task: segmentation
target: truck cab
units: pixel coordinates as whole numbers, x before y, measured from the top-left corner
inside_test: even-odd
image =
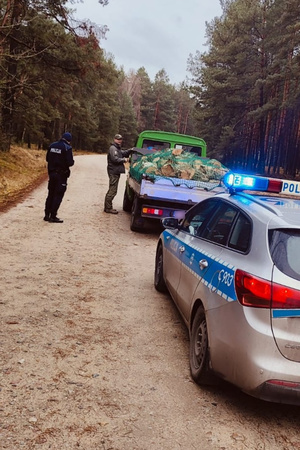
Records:
[[[154,150],[164,150],[169,148],[180,149],[191,152],[195,153],[199,156],[206,157],[206,142],[202,139],[198,137],[186,135],[178,133],[167,132],[163,131],[145,130],[138,135],[135,146],[136,148]]]

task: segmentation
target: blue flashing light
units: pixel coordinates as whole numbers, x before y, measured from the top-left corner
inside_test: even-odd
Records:
[[[233,191],[248,190],[268,191],[269,179],[265,178],[248,175],[229,173],[224,176],[223,181],[226,187]]]
[[[231,172],[226,174],[223,179],[224,185],[228,188],[230,192],[234,192],[246,190],[265,192],[274,193],[278,194],[282,193],[286,194],[288,190],[288,192],[294,195],[300,195],[300,184],[299,182],[284,180],[249,175],[237,174]]]
[[[223,177],[223,181],[227,188],[228,187],[232,187],[232,186],[234,182],[234,174],[232,173],[228,173]]]

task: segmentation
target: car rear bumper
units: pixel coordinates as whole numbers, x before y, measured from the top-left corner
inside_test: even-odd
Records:
[[[246,393],[263,400],[289,404],[300,405],[300,363],[286,358],[280,352],[274,340],[271,328],[268,323],[270,319],[269,311],[263,310],[244,309],[243,314],[236,315],[239,326],[235,328],[235,333],[232,332],[232,327],[228,327],[228,314],[232,314],[233,308],[239,308],[239,304],[232,304],[227,308],[220,308],[221,315],[209,312],[206,318],[211,319],[208,324],[212,324],[213,334],[210,334],[209,339],[211,349],[212,369],[227,381],[237,386]]]
[[[252,392],[248,392],[248,394],[266,401],[295,405],[300,405],[300,383],[292,383],[287,381],[281,380],[268,380],[259,386],[256,390]]]

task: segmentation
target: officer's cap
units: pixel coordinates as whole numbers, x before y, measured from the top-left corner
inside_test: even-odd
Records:
[[[62,135],[62,139],[64,139],[68,142],[71,142],[72,138],[72,137],[71,133],[67,132]]]

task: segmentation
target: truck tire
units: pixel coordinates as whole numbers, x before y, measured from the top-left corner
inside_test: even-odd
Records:
[[[123,211],[127,212],[131,212],[132,210],[132,206],[133,202],[131,198],[130,198],[128,194],[128,190],[127,185],[125,188],[123,200]]]
[[[131,216],[130,229],[133,231],[141,231],[143,228],[144,224],[144,220],[141,216],[141,202],[137,195],[135,195],[132,206],[131,212]]]

